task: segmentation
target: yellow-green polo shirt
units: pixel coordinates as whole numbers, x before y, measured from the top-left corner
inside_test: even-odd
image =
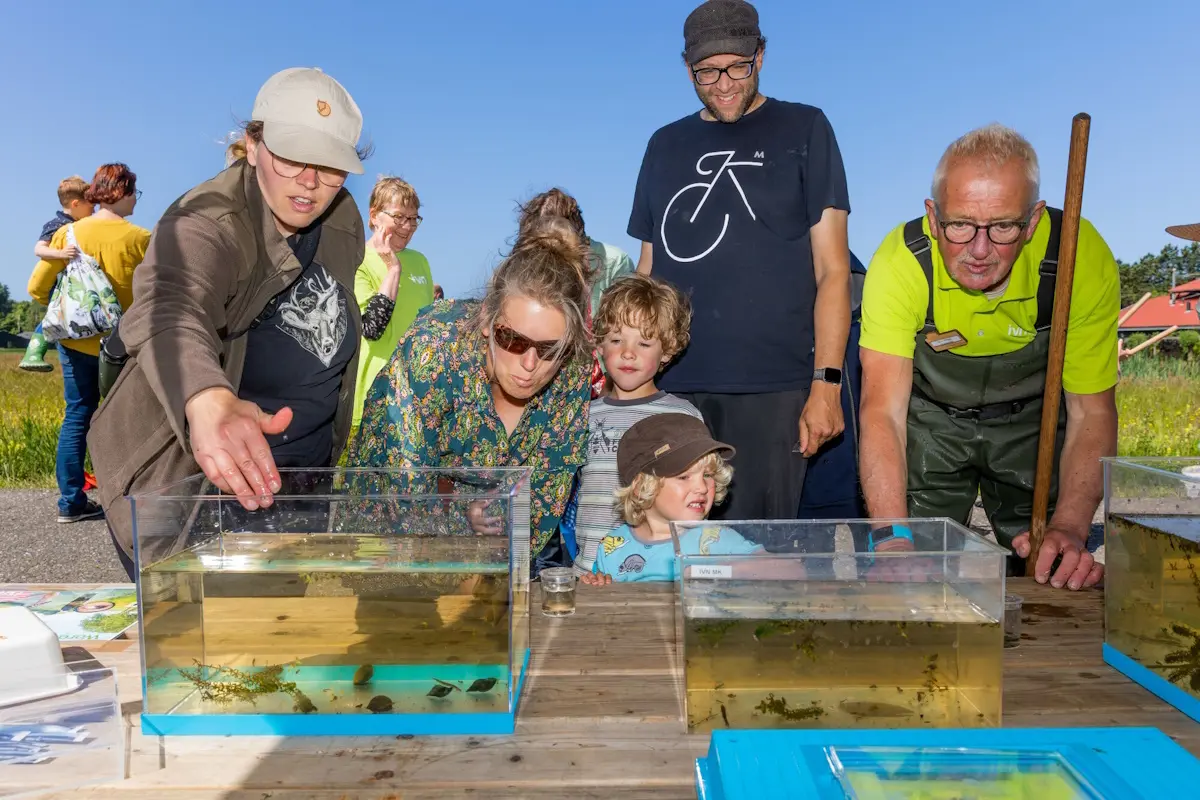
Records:
[[[1051,225],[1048,213],[1043,213],[1033,237],[1023,248],[1012,270],[1009,283],[1002,295],[991,300],[982,292],[963,289],[947,273],[936,242],[931,237],[934,287],[934,320],[939,331],[956,330],[966,338],[967,344],[952,351],[961,356],[989,356],[1012,352],[1028,345],[1035,337],[1039,267],[1046,253]],[[1117,383],[1117,324],[1120,308],[1119,271],[1110,249],[1091,223],[1085,219],[1080,222],[1072,300],[1063,372],[1063,388],[1074,394],[1099,394]],[[916,333],[923,328],[928,304],[928,284],[919,263],[905,245],[902,223],[889,233],[872,258],[866,274],[862,304],[861,347],[905,358],[913,358]],[[923,218],[923,231],[929,236],[928,217]]]
[[[429,263],[423,254],[409,247],[395,254],[401,263],[401,274],[394,303],[394,309],[388,325],[380,339],[376,340],[361,339],[352,423],[353,427],[360,424],[367,392],[375,378],[391,359],[398,343],[415,319],[421,309],[433,303],[433,281]],[[360,311],[364,312],[370,300],[378,291],[387,273],[388,267],[374,249],[367,246],[363,262],[356,271],[355,292]]]

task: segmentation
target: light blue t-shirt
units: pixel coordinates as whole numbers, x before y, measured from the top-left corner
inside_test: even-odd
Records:
[[[674,581],[676,576],[674,550],[672,540],[649,544],[643,543],[634,536],[630,526],[626,524],[613,529],[602,541],[598,551],[593,572],[597,574],[609,574],[615,582],[647,581]],[[747,540],[735,531],[715,524],[711,526],[689,528],[680,538],[681,552],[691,555],[737,555],[764,552],[762,547]]]

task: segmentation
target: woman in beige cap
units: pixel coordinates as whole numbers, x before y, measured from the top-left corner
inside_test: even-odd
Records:
[[[134,301],[121,322],[118,335],[105,344],[106,361],[124,366],[94,418],[89,439],[101,501],[128,571],[132,549],[131,513],[122,497],[175,483],[201,470],[220,490],[236,495],[248,513],[268,508],[282,485],[278,467],[323,468],[335,462],[349,434],[360,324],[352,283],[364,251],[364,231],[359,210],[344,184],[349,173],[362,174],[361,112],[341,84],[316,68],[292,68],[273,75],[260,89],[243,136],[245,155],[215,177],[184,194],[162,215],[134,281]]]

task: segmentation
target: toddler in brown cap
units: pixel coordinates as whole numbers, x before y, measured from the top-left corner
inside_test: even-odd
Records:
[[[699,522],[707,518],[714,504],[724,500],[732,478],[732,469],[726,462],[735,454],[732,446],[713,440],[703,421],[686,414],[668,413],[648,417],[631,426],[620,441],[617,457],[620,485],[615,496],[624,524],[612,530],[601,543],[592,573],[581,576],[584,583],[599,585],[615,582],[676,579],[675,549],[672,543],[670,522]],[[690,527],[678,533],[682,553],[728,555],[760,553],[763,549],[732,530],[715,525]]]

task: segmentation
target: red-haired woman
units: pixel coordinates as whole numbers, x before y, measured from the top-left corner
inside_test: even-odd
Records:
[[[72,232],[79,251],[95,259],[111,284],[123,310],[131,306],[133,273],[144,257],[151,232],[126,220],[133,213],[140,193],[136,188],[136,175],[123,163],[104,164],[97,170],[84,199],[99,206],[94,215],[58,229],[50,243],[51,249],[62,250],[66,246],[68,234]],[[89,500],[84,492],[86,439],[91,418],[99,403],[99,364],[100,336],[61,340],[57,345],[61,364],[66,405],[64,419],[59,435],[56,457],[56,476],[59,489],[58,523],[70,523],[102,516],[99,505]],[[39,303],[47,305],[59,275],[68,264],[62,260],[42,261],[36,265],[28,286],[29,294]]]

